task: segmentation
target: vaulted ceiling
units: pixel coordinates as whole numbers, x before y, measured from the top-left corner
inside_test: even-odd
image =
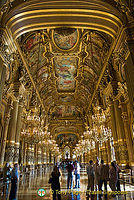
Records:
[[[86,110],[88,109],[88,103],[91,99],[93,92],[104,63],[105,58],[107,55],[111,41],[113,40],[104,33],[93,31],[85,29],[81,29],[61,27],[62,28],[48,29],[44,29],[43,31],[39,31],[29,32],[20,36],[22,37],[17,38],[24,56],[27,61],[28,67],[44,106],[46,115],[48,115],[49,121],[50,122],[49,129],[51,126],[51,131],[54,135],[58,134],[81,134],[84,130],[84,122]]]
[[[115,40],[122,23],[122,16],[117,9],[106,2],[97,0],[90,1],[92,0],[85,1],[81,0],[77,1],[64,0],[62,1],[56,0],[52,1],[44,0],[31,0],[19,4],[14,0],[12,7],[9,11],[3,18],[3,24],[5,24],[15,42],[19,48],[24,61],[35,88],[46,117],[49,121],[49,128],[51,132],[56,138],[58,143],[61,148],[69,144],[73,146],[77,143],[79,137],[83,132],[85,128],[85,114],[89,108],[89,102],[91,102],[97,84],[107,58],[111,46]]]

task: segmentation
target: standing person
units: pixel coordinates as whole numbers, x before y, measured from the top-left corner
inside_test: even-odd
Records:
[[[109,185],[112,191],[116,191],[117,177],[117,170],[115,164],[114,166],[114,162],[111,162],[111,166],[109,172]]]
[[[116,185],[117,191],[121,191],[120,186],[120,181],[119,178],[120,180],[120,175],[119,174],[121,171],[119,165],[115,162],[117,161],[113,161],[115,166],[117,170],[117,184]]]
[[[95,177],[94,181],[95,187],[96,192],[97,191],[97,187],[98,185],[98,190],[100,190],[100,169],[99,160],[97,157],[96,163],[94,165]]]
[[[51,174],[51,180],[50,184],[51,182],[51,186],[53,193],[53,200],[56,200],[56,195],[58,199],[59,200],[61,200],[60,187],[60,183],[59,178],[61,175],[57,166],[54,166],[54,168]]]
[[[73,173],[74,167],[72,163],[73,162],[70,162],[67,167],[68,174],[67,185],[67,189],[71,188],[72,190],[73,186]],[[70,186],[70,187],[69,188],[69,186]]]
[[[3,192],[2,192],[4,197],[5,194],[5,199],[9,198],[8,197],[9,187],[9,182],[11,178],[11,174],[10,167],[9,163],[6,163],[3,170]]]
[[[18,164],[16,164],[18,163],[14,164],[14,167],[11,173],[11,189],[10,193],[9,200],[16,200],[17,186],[19,178],[18,169]]]
[[[78,162],[79,161],[75,161],[74,169],[75,181],[75,188],[80,188],[80,166]]]
[[[91,191],[94,191],[94,171],[93,162],[91,159],[89,162],[89,166],[87,167],[88,181],[88,185],[87,189],[89,190],[91,187]]]
[[[106,192],[107,190],[107,182],[109,179],[109,168],[108,164],[106,165],[104,164],[104,160],[101,160],[100,173],[100,189],[102,192],[102,186],[104,182],[104,186]]]

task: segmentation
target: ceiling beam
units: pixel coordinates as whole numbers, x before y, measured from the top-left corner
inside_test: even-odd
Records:
[[[123,24],[122,26],[118,31],[117,36],[112,43],[110,48],[108,54],[105,59],[104,64],[99,77],[97,82],[92,96],[88,106],[87,113],[91,107],[91,105],[94,99],[95,95],[97,91],[102,78],[106,69],[108,62],[110,58],[110,57],[118,44],[119,41],[121,37],[124,32],[124,29]]]

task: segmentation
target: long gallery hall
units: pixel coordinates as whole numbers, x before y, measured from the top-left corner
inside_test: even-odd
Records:
[[[90,200],[106,199],[111,200],[134,200],[134,194],[134,0],[0,0],[0,199],[5,200]]]

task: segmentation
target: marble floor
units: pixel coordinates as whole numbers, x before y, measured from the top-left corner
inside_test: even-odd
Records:
[[[51,168],[47,169],[43,173],[39,172],[36,174],[27,175],[20,178],[18,190],[17,195],[17,199],[20,200],[52,200],[52,194],[50,186],[50,184],[48,184],[48,182],[51,172]],[[134,200],[134,186],[125,184],[125,193],[123,185],[121,185],[121,190],[123,194],[121,195],[116,195],[116,197],[112,197],[112,196],[110,193],[111,190],[108,185],[108,191],[107,199],[105,195],[101,197],[97,194],[92,197],[86,195],[87,183],[87,177],[86,172],[84,169],[81,173],[80,185],[80,189],[74,189],[71,191],[67,191],[67,172],[62,170],[61,182],[61,199],[64,200],[88,200],[93,199],[97,200],[101,199],[122,200],[129,200],[133,199]],[[43,197],[38,196],[37,191],[42,188],[45,189],[46,193]]]

